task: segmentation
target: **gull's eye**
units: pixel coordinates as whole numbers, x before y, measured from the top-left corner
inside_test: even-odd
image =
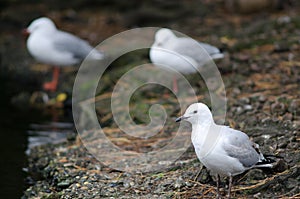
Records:
[[[197,112],[197,110],[193,111],[194,114],[198,113]]]

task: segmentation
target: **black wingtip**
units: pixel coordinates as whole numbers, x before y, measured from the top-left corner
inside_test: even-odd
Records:
[[[255,165],[256,168],[265,169],[271,169],[273,171],[279,171],[281,172],[287,169],[288,167],[287,163],[285,162],[283,157],[282,156],[274,155],[264,155],[264,157],[265,159],[259,162]]]
[[[279,160],[277,159],[285,159],[281,156],[275,155],[265,155],[264,153],[265,161],[268,163],[273,163],[277,161]]]

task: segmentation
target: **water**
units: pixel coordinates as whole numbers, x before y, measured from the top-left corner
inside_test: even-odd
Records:
[[[43,113],[41,110],[34,110],[24,107],[23,111],[11,105],[11,97],[19,92],[14,86],[15,83],[7,79],[0,75],[0,89],[1,93],[0,102],[1,111],[0,118],[0,156],[1,160],[0,169],[1,176],[0,185],[0,198],[21,198],[23,192],[27,187],[26,180],[27,174],[24,170],[27,166],[27,155],[30,151],[31,147],[49,142],[54,143],[60,142],[65,140],[69,133],[73,133],[73,125],[69,122],[65,122],[65,120],[69,121],[69,119],[64,117],[56,118],[57,121],[53,122],[53,117]]]
[[[45,123],[39,123],[41,124],[34,123],[30,124],[30,129],[27,131],[28,139],[27,149],[25,153],[29,155],[32,148],[37,146],[46,144],[50,143],[55,144],[60,143],[65,141],[70,137],[74,135],[74,130],[73,132],[74,127],[73,123],[69,122],[47,122]]]
[[[31,113],[29,118],[27,112],[21,112],[13,108],[9,103],[9,99],[4,93],[0,99],[1,108],[0,131],[0,155],[1,159],[0,170],[1,174],[0,187],[0,192],[1,198],[20,198],[25,187],[24,179],[26,174],[22,170],[26,165],[26,159],[25,151],[27,147],[27,138],[26,131],[30,122],[36,119],[41,119],[40,117],[36,117],[36,113]]]

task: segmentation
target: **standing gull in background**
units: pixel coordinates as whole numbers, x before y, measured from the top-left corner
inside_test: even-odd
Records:
[[[29,52],[37,61],[54,66],[53,69],[53,76],[52,81],[44,84],[43,87],[45,90],[56,91],[59,75],[59,67],[72,65],[80,63],[84,59],[89,55],[89,58],[97,60],[103,59],[104,55],[96,50],[85,41],[71,34],[57,29],[53,21],[46,17],[42,17],[35,20],[24,30],[24,33],[29,35],[27,42],[27,47]]]
[[[195,67],[201,68],[210,60],[210,56],[213,59],[219,59],[224,57],[224,56],[219,49],[211,45],[205,43],[197,42],[191,38],[187,37],[177,37],[171,30],[166,28],[162,28],[156,32],[155,36],[155,40],[150,50],[149,54],[151,62],[157,65],[162,67],[171,68],[176,71],[185,74],[189,74],[197,72],[197,68],[196,70]],[[174,76],[173,83],[173,88],[176,93],[178,89],[177,86],[177,82]]]
[[[232,177],[252,168],[263,167],[267,167],[272,168],[274,161],[265,157],[259,150],[258,145],[249,140],[249,137],[244,133],[226,126],[219,125],[215,124],[211,113],[208,107],[202,103],[194,103],[188,107],[184,115],[176,119],[176,122],[186,120],[192,124],[192,133],[191,137],[194,148],[198,158],[203,165],[209,170],[217,176],[217,198],[220,198],[219,187],[220,176],[229,176],[228,198],[230,198],[232,183]]]

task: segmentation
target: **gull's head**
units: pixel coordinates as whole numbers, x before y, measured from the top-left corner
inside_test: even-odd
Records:
[[[193,125],[200,124],[204,122],[213,122],[213,118],[210,110],[205,104],[201,103],[193,103],[195,104],[191,104],[186,110],[184,114],[176,119],[176,122],[179,122],[184,120],[189,122]]]
[[[169,29],[165,28],[161,28],[163,29],[158,30],[155,35],[155,42],[156,46],[162,47],[160,46],[162,46],[171,39],[175,37],[176,37],[173,32]]]
[[[27,28],[26,30],[28,34],[32,34],[33,32],[40,31],[51,32],[52,30],[56,30],[56,27],[53,21],[50,19],[46,17],[41,17],[31,22],[31,23]]]

